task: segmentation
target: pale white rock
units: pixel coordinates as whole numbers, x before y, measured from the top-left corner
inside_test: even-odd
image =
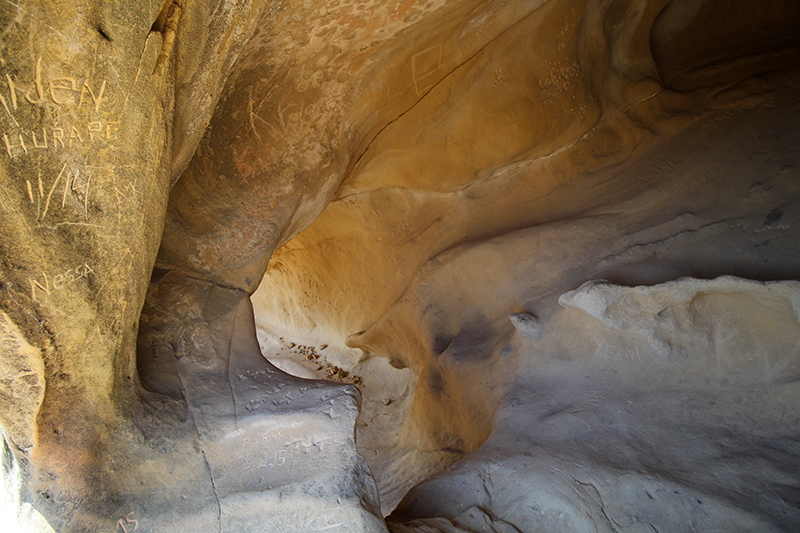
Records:
[[[528,340],[535,340],[541,336],[541,324],[538,318],[528,313],[521,312],[509,314],[509,319],[522,336],[524,338]]]

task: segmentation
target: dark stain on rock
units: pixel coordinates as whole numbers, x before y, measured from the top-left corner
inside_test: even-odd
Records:
[[[767,215],[763,225],[767,226],[775,223],[779,221],[782,217],[784,213],[782,209],[775,208]]]
[[[433,337],[432,348],[431,346],[432,353],[436,355],[440,355],[447,350],[453,341],[454,337],[446,332],[437,332]]]
[[[428,383],[430,388],[434,393],[439,394],[444,394],[446,387],[446,383],[444,378],[441,372],[437,369],[431,368],[428,374]]]

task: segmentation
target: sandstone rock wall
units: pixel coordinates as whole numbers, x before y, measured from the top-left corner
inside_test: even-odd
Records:
[[[26,2],[0,4],[0,312],[0,419],[21,474],[22,497],[58,531],[386,531],[383,514],[394,531],[481,531],[666,529],[793,530],[798,527],[795,402],[797,345],[796,286],[787,280],[798,278],[799,9],[792,0],[725,2],[721,0],[295,1]],[[262,356],[305,377],[335,379],[339,384],[288,376]]]

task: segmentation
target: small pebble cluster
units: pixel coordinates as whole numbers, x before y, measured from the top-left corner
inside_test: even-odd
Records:
[[[316,347],[312,346],[301,345],[296,343],[288,343],[287,346],[293,353],[304,356],[307,361],[317,364],[316,371],[320,372],[324,372],[324,379],[339,382],[348,383],[352,383],[360,387],[363,386],[363,379],[359,376],[353,375],[341,368],[326,361],[317,351]],[[325,350],[328,346],[327,344],[322,344],[319,349],[321,351]]]

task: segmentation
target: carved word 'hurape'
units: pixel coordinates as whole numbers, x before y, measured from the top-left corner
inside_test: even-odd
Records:
[[[9,157],[14,157],[38,150],[69,148],[89,142],[105,142],[116,139],[120,121],[111,121],[97,120],[74,126],[43,127],[33,130],[16,132],[11,134],[3,133],[2,137]]]

